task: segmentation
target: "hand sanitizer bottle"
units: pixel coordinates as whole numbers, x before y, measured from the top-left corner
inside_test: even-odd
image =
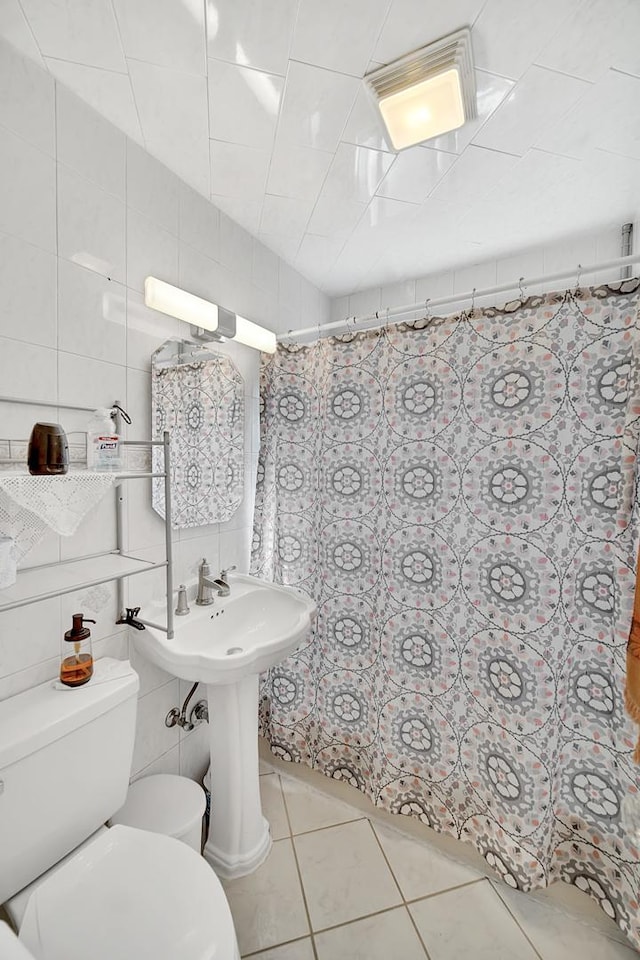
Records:
[[[87,465],[89,470],[101,472],[117,472],[121,466],[119,437],[115,430],[115,426],[112,419],[111,412],[108,408],[99,408],[94,413],[88,425],[87,432]]]

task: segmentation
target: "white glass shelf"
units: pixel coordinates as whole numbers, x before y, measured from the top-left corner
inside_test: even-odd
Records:
[[[16,583],[10,587],[0,591],[0,613],[5,611],[55,597],[158,568],[167,567],[167,561],[153,562],[115,553],[110,553],[88,557],[47,565],[38,566],[18,571]]]

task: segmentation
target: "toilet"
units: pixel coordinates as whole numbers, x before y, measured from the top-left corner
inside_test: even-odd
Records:
[[[139,960],[147,955],[157,960],[237,960],[239,954],[230,910],[220,882],[206,861],[187,844],[175,838],[118,823],[108,829],[103,824],[124,805],[128,789],[135,730],[138,678],[128,662],[105,658],[96,662],[94,676],[88,684],[75,690],[50,681],[0,703],[0,900],[22,944],[36,960]]]

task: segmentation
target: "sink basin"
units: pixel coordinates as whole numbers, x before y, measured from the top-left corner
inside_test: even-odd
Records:
[[[288,656],[307,635],[316,611],[316,604],[305,594],[296,588],[276,585],[251,576],[238,574],[229,576],[230,594],[227,598],[216,597],[212,606],[198,606],[190,600],[191,614],[175,618],[175,636],[170,640],[163,631],[150,627],[136,636],[136,644],[142,653],[158,666],[180,678],[212,684],[231,684],[250,674],[259,674]],[[149,616],[150,620],[162,619],[163,604]]]
[[[130,630],[135,646],[154,664],[182,679],[202,682],[207,685],[211,766],[211,813],[208,837],[203,854],[219,876],[230,879],[252,872],[264,861],[271,847],[270,827],[262,814],[259,785],[258,746],[258,690],[259,674],[289,656],[308,634],[316,612],[315,602],[297,588],[276,585],[247,575],[232,575],[229,579],[230,595],[224,598],[216,597],[212,605],[198,606],[190,599],[191,613],[187,616],[175,618],[175,636],[171,639],[160,629],[148,625],[144,631]],[[165,607],[163,602],[156,610],[143,610],[144,619],[162,623]]]

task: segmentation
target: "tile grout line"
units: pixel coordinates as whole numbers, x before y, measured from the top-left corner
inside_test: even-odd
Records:
[[[278,781],[290,834],[289,838],[293,852],[297,872],[308,924],[312,949],[315,960],[319,960],[315,940],[313,926],[311,920],[310,913],[298,858],[292,826],[287,803],[285,792],[282,786],[282,779],[278,772]]]
[[[468,870],[478,873],[480,878],[492,880],[495,875],[491,872],[481,873],[481,865],[470,861],[459,854],[440,849],[434,845],[430,837],[416,835],[411,830],[406,828],[404,821],[414,819],[410,817],[391,815],[394,822],[390,822],[383,816],[388,812],[383,808],[376,807],[367,799],[366,805],[369,809],[360,809],[348,800],[327,791],[318,786],[307,781],[297,774],[273,766],[269,772],[278,772],[283,779],[292,781],[299,785],[303,784],[309,789],[326,799],[340,803],[360,813],[360,816],[353,819],[369,819],[375,830],[376,826],[389,829],[400,834],[402,838],[413,842],[425,844],[450,861]],[[328,829],[328,827],[320,827],[315,830]],[[299,835],[315,831],[303,831]],[[326,779],[323,775],[319,775],[322,780]],[[356,791],[360,798],[364,796]]]
[[[297,858],[294,841],[296,836],[306,836],[310,834],[357,822],[363,819],[367,819],[373,831],[384,858],[402,897],[402,903],[394,906],[375,911],[342,923],[322,928],[316,931],[311,928],[311,939],[314,944],[314,935],[337,929],[341,927],[353,924],[365,919],[389,912],[402,906],[408,908],[412,905],[422,901],[430,899],[486,881],[497,896],[500,902],[539,960],[544,960],[542,955],[500,892],[500,885],[487,875],[480,875],[475,879],[443,889],[427,895],[409,899],[405,898],[379,838],[376,832],[373,820],[363,812],[363,816],[353,820],[341,821],[311,830],[302,831],[297,834],[293,833],[284,791],[282,784],[282,774],[275,768],[266,771],[263,775],[278,774],[288,823],[293,847],[306,906],[306,896],[304,896],[304,888]],[[430,956],[416,927],[416,931],[427,957]],[[622,942],[615,938],[606,937],[614,943]],[[604,932],[591,928],[602,936]],[[415,927],[410,909],[408,911],[412,922]],[[405,834],[410,839],[418,839]],[[564,915],[562,910],[555,911]],[[327,797],[332,800],[338,799],[333,797]],[[277,944],[281,946],[285,944]]]
[[[128,86],[130,90],[142,141],[145,150],[147,150],[147,143],[142,124],[142,120],[129,69],[128,61],[122,36],[122,32],[113,1],[109,0],[109,4],[113,17],[119,42],[120,49],[126,69],[124,75],[118,72],[120,76],[125,76],[128,82]],[[128,138],[135,142],[134,138],[126,134]]]
[[[578,924],[596,936],[618,944],[628,948],[630,942],[627,938],[623,939],[617,937],[605,930],[595,922],[584,916],[579,915],[568,909],[563,909],[559,903],[543,901],[534,896],[535,892],[545,892],[551,887],[537,888],[531,891],[525,891],[509,887],[516,892],[521,894],[528,899],[540,904],[541,908],[553,912],[558,918],[567,919]],[[511,908],[500,892],[502,888],[508,885],[499,882],[488,876],[487,878],[511,913]],[[621,928],[617,928],[621,933]]]
[[[342,823],[353,822],[360,819],[370,819],[372,815],[369,810],[362,809],[350,802],[307,781],[296,774],[291,773],[287,770],[283,771],[279,768],[274,766],[270,772],[275,772],[279,774],[282,780],[290,781],[297,786],[300,786],[325,800],[338,804],[351,810],[357,815],[351,820],[340,821],[323,827],[318,827],[311,830],[300,831],[297,835],[301,835],[323,829],[328,829]],[[371,803],[367,800],[367,806],[372,807]],[[320,775],[322,779],[327,779],[324,775]]]
[[[542,955],[508,904],[501,895],[498,885],[487,876],[479,876],[475,879],[422,896],[409,899],[405,897],[375,829],[373,821],[369,817],[364,816],[355,820],[343,821],[295,834],[293,831],[281,775],[275,770],[271,770],[262,775],[277,774],[290,834],[286,839],[291,841],[310,931],[310,938],[315,960],[319,960],[315,942],[316,935],[335,930],[403,908],[406,910],[427,959],[430,955],[414,919],[409,907],[424,900],[434,899],[439,896],[481,883],[486,881],[532,950],[537,960],[544,960]],[[362,819],[367,820],[382,854],[401,896],[401,903],[397,904],[336,924],[314,930],[312,925],[294,838],[358,822]],[[282,942],[266,949],[276,949],[306,939],[306,936]],[[252,957],[263,951],[259,950],[243,956]]]
[[[430,955],[412,914],[408,907],[405,897],[399,882],[395,875],[393,869],[371,820],[368,820],[370,829],[380,850],[384,860],[391,874],[402,899],[402,903],[420,943],[427,959],[430,960]]]
[[[271,947],[261,948],[255,951],[241,955],[241,960],[249,960],[249,959],[260,955],[266,952],[270,952],[274,950],[278,950],[282,947],[297,943],[300,943],[309,938],[305,934],[304,936],[284,941]]]
[[[370,822],[372,829],[387,864],[401,893],[403,901],[422,944],[428,958],[429,954],[415,923],[412,913],[408,908],[412,904],[437,897],[442,895],[481,883],[486,881],[498,896],[500,901],[505,907],[514,920],[517,926],[540,960],[544,960],[522,926],[497,891],[489,878],[481,875],[476,879],[452,886],[421,897],[406,899],[403,894],[390,862],[387,857],[381,842],[376,832],[374,824]]]
[[[520,922],[518,918],[512,910],[507,902],[500,894],[499,888],[487,877],[489,885],[516,925],[530,945],[534,953],[540,960],[544,960],[544,958],[535,945]]]
[[[285,795],[280,777],[280,785],[288,823],[297,866],[306,907],[306,897],[294,843],[296,836],[307,836],[311,834],[366,820],[369,824],[398,890],[401,898],[401,903],[362,915],[342,923],[327,926],[318,930],[314,930],[307,910],[313,940],[314,935],[337,929],[376,916],[404,907],[408,914],[426,956],[430,960],[430,956],[408,906],[426,899],[432,899],[442,894],[474,885],[487,879],[481,875],[476,879],[452,886],[425,896],[413,898],[407,901],[375,830],[372,821],[366,816],[353,820],[343,821],[295,834],[292,828]],[[270,776],[269,772],[262,776]]]
[[[325,927],[315,932],[324,933],[340,929],[345,926],[353,925],[365,920],[398,910],[406,909],[406,904],[397,904],[377,910],[341,923]],[[420,937],[421,946],[422,941]]]
[[[439,896],[463,889],[480,883],[487,879],[486,877],[478,877],[477,879],[469,881],[428,894],[424,896],[404,900],[407,906],[421,902],[425,900],[433,899]]]
[[[490,889],[494,892],[511,917],[539,960],[544,960],[526,932],[493,885],[488,877],[481,877],[426,896],[409,900],[405,899],[392,867],[387,857],[373,825],[371,824],[372,830],[374,834],[389,868],[403,897],[403,902],[411,919],[417,934],[428,958],[430,956],[414,920],[412,913],[408,908],[410,903],[416,903],[423,900],[432,899],[455,890],[459,890],[486,881],[489,885]]]
[[[366,814],[361,817],[356,817],[352,819],[346,820],[316,828],[307,830],[299,831],[295,833],[291,832],[291,837],[307,836],[313,833],[320,832],[327,830],[333,829],[334,827],[359,822],[362,820],[367,820]]]

